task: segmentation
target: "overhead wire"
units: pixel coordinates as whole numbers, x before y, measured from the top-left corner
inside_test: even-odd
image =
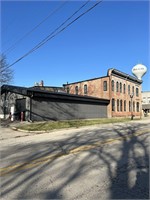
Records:
[[[59,34],[71,25],[76,21],[79,19],[94,8],[99,5],[102,1],[102,0],[99,1],[92,6],[88,9],[82,13],[77,17],[73,20],[60,30],[59,29],[70,19],[78,12],[79,12],[79,9],[80,11],[82,6],[82,8],[91,0],[89,0],[76,11],[64,22],[50,34],[44,39],[33,48],[29,51],[14,62],[7,67],[8,68],[14,65],[27,56],[38,49],[50,40]],[[58,30],[60,31],[56,32]]]
[[[85,3],[76,11],[69,17],[59,26],[53,31],[45,38],[32,49],[28,52],[31,52],[32,50],[32,52],[36,50],[38,48],[44,44],[45,44],[45,42],[49,40],[49,38],[50,40],[53,35],[54,33],[55,35],[55,31],[56,32],[65,24],[74,16],[84,7],[92,0],[89,0]]]
[[[53,11],[48,14],[42,21],[29,31],[26,33],[19,39],[7,49],[2,53],[4,54],[8,54],[13,50],[14,50],[17,45],[28,36],[33,32],[47,20],[58,11],[67,3],[68,3],[68,1],[64,1],[66,2],[62,2],[64,3],[62,4],[57,8]]]

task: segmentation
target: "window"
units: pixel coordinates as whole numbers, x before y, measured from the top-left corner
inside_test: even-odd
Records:
[[[119,84],[117,80],[116,85],[116,92],[119,92]]]
[[[117,100],[117,110],[119,113],[119,100]]]
[[[130,95],[130,85],[128,85],[128,95]]]
[[[122,93],[122,83],[120,83],[120,93]]]
[[[135,112],[135,102],[133,102],[133,112]]]
[[[132,93],[134,96],[134,86],[132,86]]]
[[[115,111],[115,99],[112,99],[112,111]]]
[[[126,85],[125,84],[123,85],[124,95],[126,92]]]
[[[112,80],[112,91],[114,91],[114,80]]]
[[[87,94],[87,85],[84,85],[84,94]]]
[[[124,102],[124,110],[126,113],[126,99]]]
[[[129,101],[129,112],[131,112],[131,101]]]
[[[122,113],[122,100],[120,100],[120,110]]]
[[[78,86],[76,86],[75,89],[75,94],[78,95]]]
[[[106,91],[107,91],[107,81],[104,81],[103,84],[103,90]]]
[[[136,88],[136,95],[138,98],[139,94],[139,90],[140,89]]]
[[[138,113],[140,109],[139,108],[139,102],[137,102],[136,106],[136,110]]]

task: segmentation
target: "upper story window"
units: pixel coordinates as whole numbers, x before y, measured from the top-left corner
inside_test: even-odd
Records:
[[[122,93],[122,83],[120,83],[120,93]]]
[[[128,95],[130,95],[130,85],[128,85]]]
[[[138,98],[139,94],[139,90],[140,89],[136,88],[136,95]]]
[[[107,81],[104,81],[103,84],[103,90],[106,91],[107,91]]]
[[[117,80],[116,85],[116,92],[119,92],[119,84]]]
[[[112,80],[112,91],[114,91],[114,80]]]
[[[76,86],[75,89],[75,94],[78,95],[78,86]]]
[[[132,86],[132,94],[134,94],[134,86]]]
[[[126,85],[124,83],[123,87],[124,95],[126,92]]]
[[[84,85],[84,94],[87,94],[87,85]]]

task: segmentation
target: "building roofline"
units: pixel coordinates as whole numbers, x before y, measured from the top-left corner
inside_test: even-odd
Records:
[[[98,79],[100,79],[108,77],[109,76],[101,76],[103,77],[98,77],[84,80],[80,81],[73,82],[64,84],[62,85],[65,86],[73,84],[77,84],[83,82],[90,81]]]
[[[126,79],[131,81],[136,82],[139,84],[142,84],[142,80],[140,80],[137,78],[125,73],[113,68],[109,68],[111,69],[108,69],[107,74],[108,76],[113,75],[117,75],[121,77],[126,78]]]
[[[51,91],[29,88],[28,88],[17,86],[7,85],[3,85],[1,88],[1,93],[3,93],[7,91],[16,93],[20,94],[34,98],[34,97],[49,98],[58,100],[61,99],[68,100],[81,101],[87,102],[100,103],[109,104],[110,100],[108,99],[99,98],[88,96],[79,95],[64,93],[66,92],[49,92]]]
[[[93,80],[105,78],[110,76],[111,75],[116,75],[120,77],[125,78],[128,80],[135,82],[138,82],[136,83],[141,84],[142,82],[142,80],[137,79],[137,78],[125,73],[118,70],[114,68],[110,68],[109,70],[108,68],[107,75],[107,76],[98,77],[84,80],[80,81],[73,82],[71,83],[63,84],[63,86],[71,85],[72,84],[76,84],[88,81],[92,81]]]
[[[30,89],[28,89],[28,96],[37,97],[45,97],[54,99],[58,99],[58,98],[60,99],[82,101],[93,102],[102,103],[109,104],[110,100],[108,99],[99,98],[95,97],[87,96],[79,95],[71,94],[60,92],[50,92],[42,90],[37,90],[39,91],[35,90],[37,91]]]

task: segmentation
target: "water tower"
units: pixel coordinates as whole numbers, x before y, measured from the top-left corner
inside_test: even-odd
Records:
[[[138,64],[136,65],[132,68],[132,72],[140,81],[141,79],[147,71],[146,65],[145,67],[143,64]]]

